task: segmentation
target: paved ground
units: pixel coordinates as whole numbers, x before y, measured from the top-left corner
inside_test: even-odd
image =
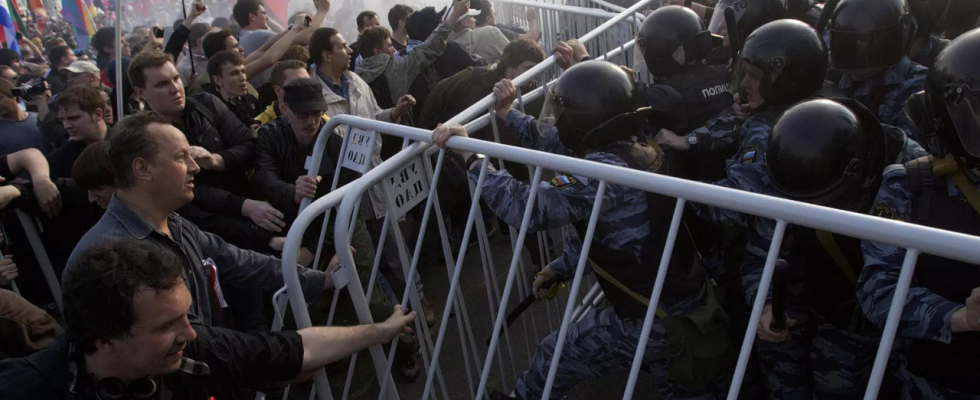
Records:
[[[559,326],[558,304],[566,305],[568,289],[560,296],[549,304],[541,302],[534,304],[528,312],[525,321],[518,320],[508,331],[511,348],[506,340],[494,361],[489,375],[489,387],[511,391],[516,381],[516,376],[525,370],[538,342]],[[476,342],[481,368],[488,347],[485,343],[492,331],[492,321],[486,289],[487,285],[477,245],[469,249],[460,280],[460,284]],[[448,397],[444,396],[438,379],[434,385],[438,399],[472,399],[456,318],[461,314],[457,314],[450,319],[440,361],[442,375]],[[627,372],[583,382],[567,395],[569,399],[612,399],[621,398]],[[444,308],[450,282],[444,265],[425,267],[421,272],[429,301],[440,317]],[[372,364],[367,353],[363,351],[359,357],[349,399],[376,399],[379,391]],[[501,290],[504,286],[511,255],[509,237],[497,234],[491,240],[491,250],[494,260],[496,283]],[[416,382],[409,384],[398,381],[398,391],[402,399],[421,399],[426,379],[424,371]],[[330,378],[335,398],[340,400],[347,369],[346,363],[333,370]],[[642,373],[634,398],[642,399],[654,398],[648,375]],[[308,388],[294,387],[290,399],[307,399]],[[472,352],[468,352],[474,388],[479,381]],[[520,300],[515,292],[511,297],[508,310],[512,309]],[[431,333],[433,344],[437,336],[438,323]],[[527,284],[533,280],[533,271],[527,271]]]

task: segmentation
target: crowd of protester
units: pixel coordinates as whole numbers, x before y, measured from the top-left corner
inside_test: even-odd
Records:
[[[598,61],[574,38],[544,50],[538,14],[528,7],[521,27],[500,23],[490,1],[460,0],[445,8],[396,5],[387,10],[364,10],[355,2],[313,1],[311,9],[277,22],[260,0],[239,0],[235,3],[194,1],[183,14],[155,2],[150,22],[142,25],[131,6],[123,7],[122,34],[116,33],[112,9],[100,14],[87,48],[79,48],[71,26],[58,17],[17,36],[21,52],[0,48],[0,287],[17,286],[19,294],[0,288],[0,398],[241,398],[251,390],[274,391],[369,346],[400,340],[395,369],[404,382],[414,382],[421,370],[418,333],[407,327],[417,317],[432,327],[438,320],[427,299],[447,296],[406,278],[393,231],[383,229],[388,203],[380,186],[366,194],[352,228],[353,272],[366,287],[380,242],[381,270],[368,304],[376,324],[272,332],[271,294],[283,286],[280,255],[302,202],[329,194],[335,174],[343,186],[361,175],[339,166],[346,127],[320,132],[331,117],[349,115],[431,130],[440,146],[454,134],[521,146],[889,218],[897,214],[896,206],[874,201],[885,165],[910,162],[955,146],[922,132],[968,123],[961,119],[935,126],[915,122],[915,109],[932,110],[921,93],[934,64],[945,65],[944,50],[979,34],[980,3],[957,0],[879,0],[902,5],[895,27],[917,25],[918,31],[848,22],[848,7],[892,17],[869,0],[842,0],[825,27],[812,28],[823,9],[809,1],[751,0],[733,28],[727,26],[714,2],[670,0],[647,16],[635,48],[655,82],[639,83],[633,70]],[[691,351],[702,361],[680,373],[673,364],[654,363],[654,384],[664,398],[722,396],[733,359],[727,333],[740,337],[773,227],[732,211],[690,204],[692,236],[701,253],[665,308],[671,314],[708,313],[683,333],[657,322],[650,352]],[[847,188],[867,203],[840,205],[790,195],[791,180],[811,173],[791,162],[770,172],[780,150],[766,147],[778,133],[792,144],[789,128],[795,105],[820,98],[841,99],[835,105],[813,105],[862,120],[850,124],[888,136],[889,150],[873,171],[840,168],[844,176],[865,173],[873,186]],[[856,395],[867,381],[871,360],[836,363],[834,343],[856,343],[851,335],[833,343],[824,331],[837,317],[810,313],[810,329],[803,331],[813,299],[792,303],[784,331],[769,329],[774,312],[767,306],[759,332],[757,391],[747,397],[782,399]],[[630,366],[639,324],[629,297],[610,292],[652,290],[653,268],[644,275],[602,275],[611,307],[591,312],[570,340],[551,398],[558,398],[580,381]],[[611,255],[600,260],[654,260],[641,250],[654,230],[653,197],[609,188],[613,208],[604,209],[593,253]],[[319,239],[320,218],[303,236],[295,267],[316,326],[325,324],[338,261],[332,235]],[[598,182],[560,174],[543,186],[533,232],[587,220]],[[486,229],[503,234],[521,223],[530,177],[517,166],[491,174],[484,195]],[[952,333],[980,330],[980,294],[916,305],[930,332],[909,339],[976,342],[977,338]],[[457,151],[437,189],[456,253],[460,243],[479,155]],[[975,366],[936,387],[912,357],[913,371],[896,362],[892,387],[932,398],[978,398]],[[543,101],[510,108],[519,90],[510,82],[551,55],[566,72]],[[554,295],[545,282],[571,279],[582,243],[567,237],[563,255],[549,266],[540,257],[536,234],[526,243],[537,272],[533,289],[540,298]],[[852,285],[874,288],[868,296],[856,295],[870,320],[857,333],[866,334],[882,323],[882,281],[871,272],[891,266],[888,251],[877,248],[875,268],[857,269]],[[540,398],[555,342],[555,333],[544,340],[513,394],[493,393],[494,398]],[[490,94],[497,94],[498,139],[489,128],[476,132],[440,125]],[[871,47],[898,40],[900,49],[862,57],[825,41],[862,29],[875,39],[854,44]],[[375,167],[402,149],[402,139],[380,133],[368,164]],[[307,160],[319,135],[329,135],[316,179],[307,175]],[[396,224],[407,239],[420,236],[421,211],[414,210]],[[604,149],[626,143],[673,168],[633,163],[637,151]],[[425,241],[422,267],[437,266],[442,243]],[[414,285],[422,308],[409,312],[394,304]],[[40,267],[49,263],[64,293],[56,300]],[[955,156],[979,157],[975,131]],[[861,254],[860,242],[841,241],[847,257]],[[976,164],[960,160],[967,178],[976,184]],[[686,351],[671,347],[670,335],[691,341]],[[846,316],[866,321],[854,302]],[[36,230],[46,254],[30,245]],[[977,39],[963,45],[980,54]],[[848,377],[830,376],[846,368]]]

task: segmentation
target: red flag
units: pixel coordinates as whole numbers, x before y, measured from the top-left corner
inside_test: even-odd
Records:
[[[289,16],[287,15],[288,7],[288,0],[265,0],[265,5],[267,14],[281,25],[285,26]]]

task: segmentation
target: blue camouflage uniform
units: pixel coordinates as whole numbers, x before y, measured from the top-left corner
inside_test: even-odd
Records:
[[[757,193],[761,193],[760,184],[766,175],[764,158],[770,132],[774,124],[774,118],[768,117],[773,114],[778,115],[784,108],[777,110],[772,110],[772,113],[758,114],[746,119],[731,137],[739,143],[738,151],[727,162],[727,177],[714,183],[715,185]],[[689,203],[691,207],[699,217],[714,223],[743,228],[747,228],[753,216],[728,209],[710,206],[698,203]]]
[[[590,310],[579,322],[570,326],[550,399],[559,399],[571,388],[585,379],[603,376],[615,371],[626,370],[630,367],[643,322],[642,318],[622,318],[611,307]],[[603,245],[638,257],[650,230],[647,209],[647,194],[642,190],[614,184],[607,184],[595,236]],[[590,218],[600,181],[576,175],[559,175],[549,182],[540,182],[537,200],[529,221],[528,232],[537,232],[569,225]],[[505,171],[491,171],[487,175],[482,198],[496,215],[512,226],[520,227],[531,188],[529,184],[514,179]],[[556,330],[539,345],[529,368],[518,381],[515,394],[524,399],[539,399],[542,395],[558,335]],[[567,151],[560,142],[555,128],[539,133],[534,119],[513,109],[508,116],[506,126],[518,135],[524,147],[566,156]],[[667,341],[666,328],[659,318],[654,321],[646,351],[647,360],[662,359],[652,365],[655,383],[662,389],[670,385],[662,358]],[[565,252],[549,266],[560,277],[569,279],[574,275],[583,245],[576,234],[565,234]],[[683,314],[698,307],[704,291],[665,308],[670,315]],[[585,156],[584,160],[623,167],[629,167],[621,158],[600,149]],[[673,387],[661,393],[664,399],[689,398],[693,399],[712,398],[706,395],[692,393]],[[616,146],[630,147],[636,144],[636,138],[608,144],[604,149]],[[478,180],[478,168],[470,172],[471,181]]]
[[[963,307],[966,298],[944,297],[926,286],[926,281],[935,279],[932,274],[951,275],[969,287],[980,287],[980,278],[936,271],[935,266],[953,264],[957,262],[922,253],[918,260],[916,273],[906,298],[896,338],[910,339],[911,345],[943,343],[950,344],[956,336],[952,331],[951,318],[954,312]],[[906,249],[883,243],[864,241],[862,245],[865,265],[859,279],[857,296],[867,317],[879,327],[885,324],[906,253]],[[912,179],[903,165],[894,165],[887,168],[872,213],[880,217],[954,230],[947,226],[936,225],[917,216],[920,211],[910,182]],[[913,371],[927,369],[943,369],[946,363],[933,359],[931,354],[924,366],[917,365],[915,359],[910,355],[908,366],[902,373],[903,399],[980,399],[980,395],[966,394],[931,382]],[[965,196],[952,177],[936,177],[931,210],[952,205],[956,208],[951,218],[966,220],[967,231],[958,230],[966,234],[980,235],[977,212],[965,203]],[[964,172],[976,190],[980,191],[980,176],[970,170]],[[976,361],[972,356],[962,355],[957,361],[974,365]],[[937,198],[947,203],[936,206]],[[934,219],[934,214],[929,212],[929,220]],[[967,268],[978,268],[967,264]]]
[[[720,153],[731,154],[738,148],[739,140],[739,126],[741,122],[736,115],[732,107],[728,107],[711,119],[703,126],[693,130],[687,134],[695,135],[698,139],[698,143],[689,150],[699,155],[707,153],[715,154]],[[684,132],[676,132],[677,134],[684,135]]]
[[[782,108],[765,113],[752,116],[737,126],[734,111],[730,109],[712,120],[713,124],[700,129],[697,131],[709,131],[720,140],[732,140],[738,145],[737,150],[727,162],[726,177],[714,183],[715,185],[757,193],[763,193],[763,181],[768,179],[765,171],[764,157],[769,135],[774,124],[772,115],[778,115]],[[716,207],[689,201],[688,206],[701,220],[738,229],[747,229],[754,217],[740,212],[720,207]],[[716,245],[708,249],[703,258],[703,264],[709,276],[717,282],[724,282],[726,273],[724,247]],[[724,129],[733,129],[727,136],[722,134]],[[725,291],[724,286],[719,290]],[[697,147],[701,146],[700,140]]]
[[[903,57],[899,64],[893,66],[866,82],[855,82],[848,71],[844,73],[839,83],[839,88],[848,97],[859,101],[863,104],[877,116],[881,123],[895,126],[901,129],[908,135],[912,134],[904,109],[909,98],[914,94],[924,90],[928,71],[926,67],[914,63],[907,57]]]
[[[853,239],[830,235],[844,259],[851,262],[844,266],[834,265],[824,249],[815,257],[813,247],[820,246],[812,229],[801,227],[788,227],[780,251],[780,258],[787,260],[790,267],[787,279],[785,311],[788,318],[797,320],[797,324],[786,341],[778,343],[756,340],[756,350],[771,399],[851,398],[861,399],[876,353],[881,333],[857,323],[842,322],[836,318],[842,315],[851,320],[857,307],[846,308],[833,315],[821,315],[811,302],[814,296],[806,284],[815,280],[824,285],[835,283],[845,286],[853,284],[839,280],[846,277],[838,271],[843,268],[860,271],[862,264],[859,243]],[[747,303],[754,303],[777,221],[760,217],[749,230],[744,262],[741,270]],[[757,193],[780,197],[773,187],[767,173],[763,169],[762,174],[742,174],[740,185]],[[925,151],[913,140],[901,138],[891,161],[903,163],[926,155]],[[807,268],[821,268],[819,276],[807,276]],[[832,265],[813,265],[813,261]],[[798,240],[798,234],[807,240]]]

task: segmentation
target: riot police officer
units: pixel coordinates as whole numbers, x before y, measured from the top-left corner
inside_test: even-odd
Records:
[[[699,135],[696,146],[716,146],[718,141],[737,141],[739,150],[727,162],[727,176],[715,184],[744,190],[755,191],[751,183],[764,173],[764,157],[769,134],[778,116],[791,105],[815,96],[822,86],[827,64],[827,51],[821,39],[813,28],[800,21],[785,19],[765,24],[748,37],[736,63],[730,89],[736,96],[740,114],[747,116],[735,133],[728,135],[719,135],[709,126],[695,131],[688,135]],[[714,222],[747,227],[746,216],[736,212],[692,203],[699,215]],[[666,132],[662,132],[659,142],[676,149],[688,149],[690,140],[684,140]]]
[[[639,84],[642,95],[652,110],[646,130],[654,134],[661,129],[685,133],[702,126],[711,118],[732,105],[732,96],[729,92],[730,73],[726,67],[705,64],[704,59],[721,39],[706,30],[702,21],[691,9],[677,6],[666,6],[653,11],[645,20],[636,38],[637,53],[656,81],[653,85]],[[666,155],[676,176],[703,181],[713,181],[723,177],[725,155],[716,153],[699,154],[696,159],[690,152],[678,154],[667,150]]]
[[[539,183],[536,207],[530,216],[529,232],[573,225],[578,234],[567,235],[564,254],[535,277],[534,291],[539,298],[547,295],[546,280],[572,278],[580,258],[584,234],[593,206],[598,200],[604,203],[588,259],[611,306],[590,310],[570,328],[550,399],[557,399],[582,380],[629,368],[648,306],[642,301],[651,293],[672,214],[674,199],[615,184],[607,184],[603,198],[597,198],[600,181],[577,175],[559,175],[547,182]],[[517,93],[510,81],[504,80],[495,86],[497,116],[520,137],[525,147],[558,154],[571,154],[589,161],[657,173],[669,173],[661,153],[637,139],[649,111],[638,107],[639,98],[632,79],[620,68],[605,61],[586,61],[569,68],[549,90],[541,117],[537,120],[509,107]],[[664,292],[659,303],[666,317],[655,318],[645,354],[652,364],[654,381],[668,399],[670,394],[691,398],[712,398],[704,391],[717,388],[717,379],[729,369],[734,356],[724,329],[725,316],[713,298],[690,240],[682,233],[673,251]],[[510,177],[504,170],[487,174],[482,198],[498,216],[513,226],[520,226],[531,187]],[[528,370],[519,379],[515,393],[521,399],[540,399],[542,394],[559,334],[555,331],[540,344]],[[683,360],[688,351],[697,351],[699,362],[683,374],[666,374],[669,367],[661,356],[667,354]],[[464,128],[459,126],[436,128],[432,141],[443,147],[452,135],[467,135]],[[458,151],[473,182],[479,177],[479,155]],[[694,313],[707,318],[685,318]]]
[[[789,263],[783,287],[774,287],[770,293],[787,293],[783,303],[774,307],[777,296],[769,296],[757,332],[757,355],[766,378],[770,399],[861,399],[877,350],[881,331],[862,317],[854,289],[863,265],[860,240],[800,226],[788,228],[779,257]],[[780,117],[768,139],[766,162],[767,179],[757,183],[766,194],[854,212],[868,213],[879,188],[882,171],[887,164],[915,159],[926,153],[899,129],[881,125],[872,113],[855,100],[841,99],[837,102],[830,100],[812,100],[792,106]],[[754,303],[776,221],[760,218],[750,229],[742,275],[749,304]],[[774,315],[774,310],[786,309],[784,314]],[[785,319],[786,325],[773,324]]]
[[[916,32],[915,18],[910,14],[907,0],[842,0],[832,14],[830,30],[830,48],[832,67],[844,71],[837,87],[848,97],[859,101],[875,114],[882,123],[897,126],[911,135],[903,110],[910,96],[924,89],[927,69],[911,61],[907,55]]]
[[[709,31],[714,34],[725,36],[724,46],[717,49],[710,54],[708,58],[709,63],[719,65],[727,65],[731,59],[732,53],[728,36],[733,31],[738,39],[737,43],[744,43],[750,34],[760,27],[770,22],[787,18],[788,12],[786,0],[720,0],[713,9],[709,9],[705,14],[705,19],[710,21],[709,26]],[[730,7],[734,9],[737,23],[735,27],[729,29],[725,20],[724,11]]]
[[[871,212],[877,216],[976,236],[980,236],[980,104],[980,30],[975,29],[956,38],[938,56],[928,78],[926,123],[917,120],[917,126],[928,128],[939,146],[930,150],[934,154],[905,164],[889,166]],[[980,355],[980,272],[978,266],[922,253],[918,260],[912,285],[905,300],[898,336],[912,340],[907,367],[903,372],[903,397],[913,399],[980,399],[980,365],[976,361]],[[862,247],[866,262],[858,283],[858,298],[869,320],[880,326],[885,324],[906,249],[865,240]]]
[[[936,36],[936,31],[942,27],[950,5],[950,0],[908,0],[909,9],[917,24],[917,32],[911,45],[909,57],[912,61],[927,68],[931,68],[935,57],[948,45],[949,41]]]

